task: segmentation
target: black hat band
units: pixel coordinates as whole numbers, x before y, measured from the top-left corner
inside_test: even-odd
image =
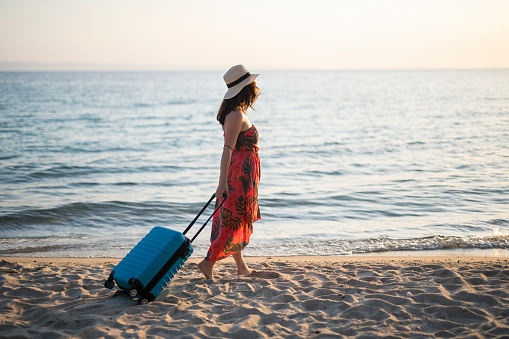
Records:
[[[246,79],[250,76],[252,75],[250,74],[252,73],[248,72],[246,74],[239,78],[235,81],[232,82],[226,85],[228,86],[226,87],[230,88],[237,85]]]

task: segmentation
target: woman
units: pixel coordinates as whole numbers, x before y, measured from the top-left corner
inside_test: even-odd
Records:
[[[253,107],[260,93],[255,81],[258,74],[252,74],[242,65],[237,65],[228,70],[223,78],[228,88],[217,114],[217,119],[222,126],[224,133],[224,143],[220,166],[219,184],[216,190],[216,207],[225,192],[229,196],[219,211],[214,215],[211,236],[211,245],[205,259],[197,265],[207,279],[213,279],[213,267],[216,261],[223,259],[231,254],[237,265],[237,273],[241,275],[250,274],[251,270],[247,266],[242,255],[242,251],[247,245],[253,230],[252,223],[260,219],[260,213],[258,203],[258,187],[260,176],[260,164],[258,154],[258,132],[255,126],[251,124],[246,114],[249,107]]]

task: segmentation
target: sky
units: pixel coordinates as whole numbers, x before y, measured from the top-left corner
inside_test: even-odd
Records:
[[[0,66],[4,69],[31,67],[71,67],[80,68],[207,70],[223,70],[240,63],[257,70],[316,69],[460,69],[509,68],[509,0],[291,0],[259,0],[255,1],[225,0],[0,0]]]

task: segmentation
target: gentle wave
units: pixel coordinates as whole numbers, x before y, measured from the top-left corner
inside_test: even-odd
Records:
[[[72,249],[73,251],[77,249],[75,245],[71,246],[67,245],[68,246],[60,245],[46,245],[48,246],[32,247],[28,247],[20,248],[5,250],[0,250],[0,255],[30,255],[36,253],[53,253],[58,256],[59,253]],[[78,246],[82,248],[84,246]]]
[[[509,234],[492,234],[484,236],[458,237],[436,236],[412,239],[390,239],[386,238],[378,239],[310,241],[287,239],[279,241],[266,242],[262,241],[255,242],[245,249],[245,255],[250,256],[265,256],[269,255],[278,256],[321,255],[344,255],[410,251],[414,252],[464,249],[462,250],[477,249],[509,249]],[[0,255],[14,256],[19,255],[64,256],[80,256],[87,252],[95,256],[114,257],[122,257],[136,244],[139,239],[131,238],[125,238],[120,241],[109,243],[103,239],[95,239],[93,249],[85,242],[69,244],[63,243],[66,239],[59,239],[58,244],[37,246],[32,243],[28,246],[18,245],[3,246],[4,250],[0,250]],[[195,256],[204,256],[209,248],[203,240],[195,245]],[[8,243],[10,239],[0,239],[0,243]],[[272,248],[269,254],[267,248]]]
[[[181,172],[190,168],[186,167],[166,164],[167,165],[150,166],[146,165],[114,166],[104,166],[100,167],[88,166],[71,166],[61,165],[43,169],[40,169],[40,165],[5,166],[0,172],[7,177],[3,184],[31,183],[38,182],[40,186],[47,189],[47,185],[40,185],[43,180],[73,179],[77,180],[85,178],[92,178],[91,180],[100,178],[104,178],[105,175],[113,175],[117,177],[124,174],[130,175],[137,174],[145,175],[163,173],[168,174]],[[69,182],[68,185],[79,185],[83,182]],[[97,182],[97,184],[108,184],[103,182]],[[93,184],[93,182],[87,182],[87,184]],[[160,184],[168,184],[163,182]]]
[[[96,233],[98,228],[111,230],[119,227],[138,228],[144,229],[155,226],[173,224],[182,229],[188,220],[192,220],[190,216],[200,210],[202,206],[200,203],[189,204],[156,202],[142,203],[112,201],[101,203],[71,203],[59,207],[46,209],[24,209],[17,212],[0,215],[0,224],[3,232],[10,231],[17,232],[37,226],[49,225],[56,226],[66,226],[73,225],[80,228],[82,232]]]
[[[335,240],[285,239],[275,243],[280,245],[271,248],[270,254],[278,256],[319,255],[338,255],[361,254],[406,251],[430,251],[464,249],[509,249],[509,234],[490,234],[483,236],[461,237],[439,236],[434,236],[422,238],[408,239],[391,239],[387,238],[369,239],[347,240]],[[251,248],[246,248],[246,255],[264,256],[263,250],[269,246],[268,242],[259,244],[253,244]]]
[[[471,237],[456,237],[436,236],[419,239],[407,239],[403,240],[385,239],[369,239],[355,245],[351,252],[354,253],[368,253],[394,251],[418,251],[429,250],[460,249],[470,249],[474,248],[481,249],[509,249],[509,234],[501,234],[499,235],[473,236]]]

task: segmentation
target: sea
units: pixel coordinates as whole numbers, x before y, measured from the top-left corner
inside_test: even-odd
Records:
[[[259,132],[261,168],[259,200],[262,219],[256,222],[245,256],[339,255],[369,253],[488,249],[509,253],[509,70],[271,71],[262,71],[256,82],[262,93],[248,116]],[[215,115],[226,90],[221,71],[156,71],[144,72],[0,72],[0,256],[67,257],[123,257],[153,227],[160,226],[183,231],[216,190],[224,135]],[[193,257],[205,256],[209,245],[210,222],[195,240]],[[211,206],[188,235],[192,236],[212,211]]]

